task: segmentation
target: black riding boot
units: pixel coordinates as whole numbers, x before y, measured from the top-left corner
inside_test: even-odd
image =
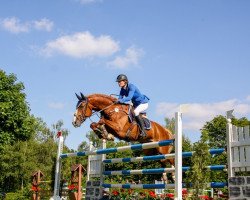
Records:
[[[144,126],[144,124],[140,116],[138,115],[139,116],[135,116],[136,122],[137,122],[139,126],[141,131],[140,130],[140,135],[143,139],[144,138],[147,136]]]

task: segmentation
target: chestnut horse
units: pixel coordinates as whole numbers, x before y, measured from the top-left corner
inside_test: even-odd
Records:
[[[111,140],[115,137],[121,140],[130,141],[137,141],[141,143],[150,142],[154,142],[164,140],[168,140],[173,139],[172,133],[167,129],[155,122],[151,121],[151,129],[146,131],[147,135],[146,138],[140,138],[139,136],[140,132],[139,127],[135,121],[130,122],[128,115],[132,105],[124,104],[118,104],[116,98],[107,95],[101,94],[93,94],[88,96],[84,96],[81,92],[80,95],[76,95],[78,99],[78,103],[77,104],[73,122],[74,127],[79,127],[87,118],[91,117],[94,113],[98,112],[102,115],[99,122],[93,122],[90,126],[93,130],[98,136],[100,138]],[[165,146],[159,147],[155,149],[143,150],[146,155],[165,154],[169,154],[174,146],[171,145],[169,146]],[[171,164],[174,164],[172,159],[167,161]],[[163,163],[167,162],[162,160],[161,162]]]

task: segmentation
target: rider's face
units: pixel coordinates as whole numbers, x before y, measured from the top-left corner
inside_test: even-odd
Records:
[[[126,84],[127,83],[123,80],[118,82],[119,87],[121,87],[121,88],[125,86]]]

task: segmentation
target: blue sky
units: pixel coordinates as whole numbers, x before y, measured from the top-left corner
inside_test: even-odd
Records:
[[[225,115],[226,110],[235,109],[235,116],[240,117],[244,116],[250,118],[250,86],[249,82],[250,62],[250,0],[222,0],[214,1],[184,0],[180,1],[168,0],[56,0],[33,1],[29,0],[2,0],[0,8],[0,66],[7,74],[14,73],[25,86],[25,91],[32,114],[43,119],[49,127],[59,120],[64,120],[64,128],[70,129],[70,135],[66,141],[66,145],[74,149],[85,139],[86,132],[90,130],[88,121],[79,128],[74,128],[71,124],[76,103],[75,92],[82,92],[87,95],[92,93],[119,94],[119,88],[115,81],[118,74],[125,73],[131,82],[138,86],[143,93],[151,98],[147,117],[164,125],[164,117],[173,117],[175,112],[179,110],[182,104],[184,133],[193,141],[198,141],[200,134],[199,129],[218,114]]]

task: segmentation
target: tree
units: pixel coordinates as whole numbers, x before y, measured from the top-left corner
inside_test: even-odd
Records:
[[[163,119],[165,120],[165,127],[171,131],[171,133],[173,133],[174,135],[175,131],[175,118],[170,118],[172,119],[168,118]]]
[[[225,117],[220,115],[220,116],[215,117],[214,119],[209,122],[206,122],[206,123],[201,130],[202,132],[205,131],[208,133],[209,140],[209,144],[210,148],[224,148],[226,145],[226,127],[227,121]]]
[[[4,191],[13,191],[22,190],[26,186],[30,184],[30,177],[33,171],[41,170],[45,175],[46,180],[54,180],[54,167],[57,150],[57,146],[53,139],[51,138],[46,141],[41,142],[34,139],[32,139],[25,141],[20,141],[16,142],[12,145],[7,145],[2,151],[0,159],[0,188]]]
[[[208,134],[205,130],[204,132],[203,130],[201,139],[199,142],[195,143],[193,149],[194,149],[194,153],[192,157],[191,158],[191,167],[189,171],[187,172],[187,176],[188,178],[186,179],[188,186],[194,189],[194,193],[193,194],[192,199],[199,199],[199,196],[206,187],[209,180],[210,175],[208,170],[207,167],[210,163],[211,156],[209,152],[208,139]],[[192,184],[190,186],[189,183],[190,183]]]
[[[208,133],[209,140],[209,144],[210,148],[224,148],[227,146],[226,133],[226,127],[227,121],[225,117],[220,115],[205,124],[202,129],[202,132],[205,131]],[[211,171],[210,176],[210,180],[213,181],[223,182],[227,182],[227,173],[224,171]],[[216,155],[212,157],[211,162],[212,165],[216,165],[227,164],[227,157],[226,153],[224,153],[220,155]],[[250,121],[246,118],[245,117],[238,119],[234,117],[233,119],[232,117],[232,124],[239,127],[249,126],[250,125]]]
[[[232,124],[238,127],[242,127],[249,126],[250,125],[250,121],[245,117],[243,117],[239,119],[233,118],[232,119]]]
[[[226,127],[227,121],[225,117],[221,115],[219,115],[210,121],[205,124],[201,130],[201,131],[205,131],[204,130],[208,132],[209,140],[209,144],[210,148],[222,148],[226,147]],[[238,127],[242,127],[250,125],[250,121],[249,121],[244,117],[239,119],[235,118],[232,119],[232,124],[238,126]]]
[[[35,118],[29,114],[30,110],[28,105],[25,99],[26,95],[23,93],[24,87],[23,83],[17,82],[17,78],[14,74],[6,75],[5,71],[0,70],[0,151],[4,145],[13,144],[13,142],[20,140],[24,141],[32,137],[35,132],[33,125]]]
[[[191,142],[187,137],[183,135],[182,140],[182,152],[189,152],[193,150],[193,146]],[[190,166],[191,164],[191,158],[189,157],[185,158],[184,158],[182,162],[183,166]],[[184,174],[184,178],[186,176],[185,172]]]
[[[37,141],[41,143],[44,142],[48,141],[49,139],[53,139],[54,137],[54,132],[48,128],[47,124],[40,118],[36,118],[36,120],[34,124],[33,125],[36,132],[35,131],[34,139]]]
[[[66,139],[66,138],[70,132],[69,131],[68,129],[64,128],[63,127],[64,124],[62,120],[59,120],[57,123],[52,125],[53,129],[54,135],[56,135],[58,131],[61,131],[64,138],[65,141]]]

